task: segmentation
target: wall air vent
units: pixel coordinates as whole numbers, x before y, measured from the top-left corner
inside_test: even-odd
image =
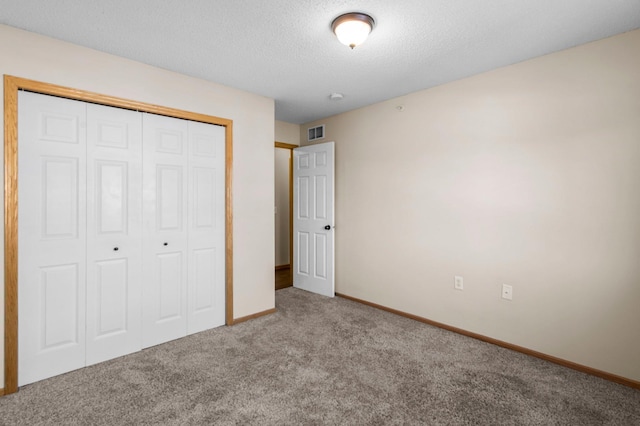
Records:
[[[308,129],[308,141],[314,141],[319,139],[323,139],[325,135],[325,125],[318,125],[320,126],[313,127]]]

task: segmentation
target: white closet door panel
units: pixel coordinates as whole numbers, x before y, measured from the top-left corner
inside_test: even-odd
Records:
[[[157,254],[158,282],[158,292],[157,297],[159,304],[158,323],[170,322],[175,320],[179,320],[183,314],[182,303],[182,292],[183,256],[182,251]]]
[[[85,366],[85,287],[86,201],[85,197],[86,143],[85,139],[86,109],[84,103],[25,92],[19,92],[19,151],[18,160],[19,248],[18,252],[19,348],[18,385],[23,385]]]
[[[183,165],[156,165],[156,222],[157,230],[164,231],[182,232],[184,223],[182,210],[183,210],[184,193],[183,176],[185,169]]]
[[[142,241],[141,225],[142,205],[142,119],[140,113],[116,108],[89,104],[87,108],[87,230],[87,366],[140,350],[141,341]]]
[[[185,212],[188,201],[187,195],[188,129],[187,121],[150,114],[143,114],[143,290],[142,316],[143,332],[142,347],[147,347],[185,336],[187,331],[187,246],[186,217]]]
[[[130,281],[128,275],[130,265],[127,259],[120,258],[95,262],[95,274],[94,295],[95,311],[89,313],[94,323],[91,331],[95,339],[104,339],[123,334],[131,330],[128,323],[131,314],[128,310],[130,304],[128,294]]]
[[[222,325],[225,323],[225,187],[225,127],[195,122],[189,122],[189,212],[188,235],[189,287],[188,302],[188,334],[194,333]]]

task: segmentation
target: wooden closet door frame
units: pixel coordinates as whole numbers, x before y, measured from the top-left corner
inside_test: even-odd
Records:
[[[4,352],[5,378],[4,394],[10,394],[18,391],[18,256],[18,175],[17,171],[18,139],[18,91],[22,90],[137,111],[150,113],[194,121],[224,126],[225,132],[225,261],[226,278],[225,287],[225,317],[227,326],[234,324],[233,309],[233,219],[232,204],[233,120],[109,96],[81,90],[5,75],[4,80],[4,119],[5,219],[4,247],[5,275],[5,348]]]

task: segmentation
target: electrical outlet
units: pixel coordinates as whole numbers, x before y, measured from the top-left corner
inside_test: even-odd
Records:
[[[462,276],[455,276],[454,279],[454,288],[458,290],[462,290],[464,289],[463,278]]]
[[[511,285],[502,284],[502,298],[508,300],[512,300],[513,298],[513,289]]]

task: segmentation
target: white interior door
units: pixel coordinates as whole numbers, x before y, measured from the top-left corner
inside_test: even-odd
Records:
[[[225,127],[195,122],[188,122],[189,153],[188,157],[189,203],[188,226],[188,321],[187,333],[191,334],[225,324],[225,166]]]
[[[142,238],[141,233],[142,203],[142,118],[139,112],[91,104],[87,104],[87,333],[86,364],[90,365],[141,350],[141,338]]]
[[[20,386],[85,366],[85,336],[86,194],[86,131],[86,105],[80,102],[25,92],[19,92],[19,108],[18,202],[19,208],[18,235],[19,353],[18,382]]]
[[[151,114],[143,114],[143,277],[143,337],[142,346],[147,347],[166,342],[187,335],[187,224],[186,220],[187,200],[187,142],[188,126],[187,121]]]
[[[294,207],[293,211],[294,245],[294,260],[293,279],[295,287],[331,297],[334,297],[334,141],[294,149]]]

